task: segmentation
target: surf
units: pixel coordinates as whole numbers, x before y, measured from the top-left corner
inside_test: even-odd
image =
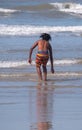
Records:
[[[26,79],[37,79],[38,78],[37,75],[38,77],[37,73],[32,73],[34,72],[30,73],[31,72],[23,73],[14,73],[10,72],[12,73],[1,73],[0,75],[0,79],[3,78],[16,78],[14,79],[19,78],[20,80],[23,79],[21,80]],[[48,73],[48,79],[49,77],[52,78],[82,78],[82,72],[71,72],[69,71],[65,72],[61,71],[63,72],[55,72],[54,74]]]
[[[82,5],[78,3],[66,2],[62,3],[50,3],[52,6],[58,10],[66,13],[75,14],[78,16],[78,14],[82,14]]]
[[[75,34],[76,32],[76,34],[81,33],[82,33],[82,26],[39,26],[25,25],[12,25],[0,24],[0,36],[33,36],[38,35],[44,32],[53,33],[64,32],[62,33],[66,32],[70,32]]]
[[[0,68],[12,68],[25,67],[30,66],[30,65],[27,61],[23,60],[25,61],[0,61]],[[53,62],[55,66],[56,65],[57,67],[57,65],[61,66],[65,66],[69,65],[70,66],[76,64],[82,64],[82,59],[62,59],[58,60],[56,59],[55,61],[55,58]],[[35,66],[35,60],[34,62],[33,60],[31,65]],[[49,66],[50,66],[50,61],[46,64]]]
[[[19,11],[14,9],[1,8],[0,9],[0,13],[14,13]]]

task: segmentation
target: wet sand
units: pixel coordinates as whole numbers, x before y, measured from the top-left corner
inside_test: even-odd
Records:
[[[0,81],[0,130],[36,130],[34,129],[39,130],[70,130],[81,130],[82,128],[82,86],[76,85],[75,84],[71,85],[65,84],[63,85],[61,81],[57,86],[56,82],[56,78],[54,82],[49,81],[47,82],[37,82],[28,80],[26,81],[10,81],[4,80],[6,81]],[[69,80],[69,84],[71,81],[73,80]]]

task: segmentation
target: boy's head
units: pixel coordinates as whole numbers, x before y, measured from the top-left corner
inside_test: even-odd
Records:
[[[41,38],[44,40],[48,41],[51,40],[51,36],[50,35],[46,33],[42,33],[40,37]]]

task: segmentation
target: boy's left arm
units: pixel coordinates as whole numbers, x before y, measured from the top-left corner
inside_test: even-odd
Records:
[[[49,45],[49,50],[50,56],[51,68],[51,72],[54,73],[53,60],[52,48],[50,44]]]

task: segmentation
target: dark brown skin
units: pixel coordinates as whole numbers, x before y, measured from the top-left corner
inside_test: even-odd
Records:
[[[51,66],[51,72],[54,73],[53,62],[52,48],[49,42],[45,40],[41,40],[43,39],[39,40],[33,44],[33,45],[30,50],[29,55],[28,63],[29,61],[30,65],[32,61],[31,56],[34,48],[37,47],[38,47],[38,51],[47,51],[48,49],[50,58]],[[42,79],[42,75],[41,68],[37,67],[37,69],[36,67],[38,75],[40,79],[41,81]],[[44,74],[44,80],[46,80],[47,79],[47,70],[46,67],[43,66],[43,70],[45,70],[46,72]]]

